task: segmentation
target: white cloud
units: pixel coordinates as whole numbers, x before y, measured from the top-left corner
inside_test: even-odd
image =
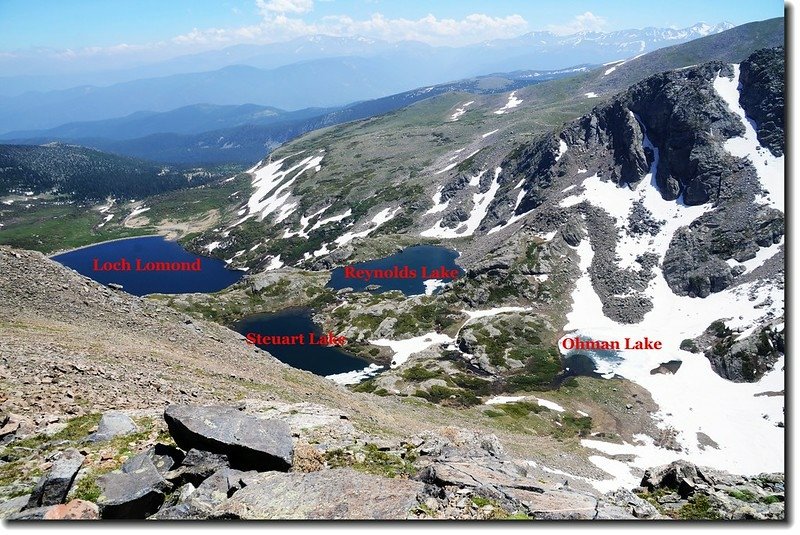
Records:
[[[311,14],[314,8],[314,0],[253,0],[261,18],[246,26],[223,28],[194,28],[189,32],[160,41],[138,44],[121,44],[103,47],[91,46],[73,49],[40,51],[35,54],[65,60],[78,60],[82,58],[114,57],[147,60],[169,57],[237,44],[258,44],[279,42],[310,35],[327,35],[341,37],[364,37],[393,42],[405,40],[418,41],[434,45],[459,46],[518,35],[528,31],[528,22],[519,14],[496,17],[481,13],[474,13],[461,18],[439,18],[432,14],[417,19],[401,18],[390,18],[378,12],[364,18],[356,18],[346,15],[315,17]],[[0,58],[7,59],[17,58],[18,54],[6,50]]]
[[[584,13],[577,15],[570,21],[564,24],[556,25],[549,25],[547,29],[552,32],[558,35],[567,35],[577,33],[583,31],[602,31],[607,25],[607,20],[603,17],[596,15],[588,11]]]
[[[307,13],[313,10],[314,3],[313,0],[256,0],[256,4],[261,14],[265,16],[270,13],[293,13],[298,14]]]
[[[461,19],[439,18],[431,14],[415,20],[402,18],[390,19],[378,12],[365,19],[355,19],[346,15],[327,16],[316,20],[308,20],[281,12],[273,12],[264,8],[262,12],[263,20],[259,25],[229,29],[214,28],[203,30],[196,29],[186,34],[172,38],[176,44],[194,44],[203,45],[211,43],[274,42],[310,35],[320,34],[344,37],[361,36],[393,42],[404,40],[414,40],[436,45],[461,45],[524,33],[529,24],[521,15],[511,15],[504,17],[494,17],[484,14],[471,14]],[[300,0],[274,0],[270,3],[296,3]],[[259,7],[268,5],[264,0],[258,0]]]

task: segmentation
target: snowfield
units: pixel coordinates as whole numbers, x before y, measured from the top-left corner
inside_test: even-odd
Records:
[[[468,106],[472,105],[475,101],[470,101],[463,104],[459,107],[456,110],[451,116],[450,119],[452,121],[457,121],[460,117],[466,113]]]
[[[434,206],[427,211],[426,211],[424,215],[427,215],[441,212],[445,210],[449,205],[449,200],[442,203],[441,198],[443,188],[440,186],[435,193],[432,198]]]
[[[433,332],[405,340],[399,340],[395,341],[386,339],[371,340],[368,342],[374,345],[388,347],[395,353],[391,364],[391,368],[397,368],[403,364],[414,354],[422,351],[434,345],[449,342],[455,341],[447,335]]]
[[[267,164],[259,169],[252,171],[253,177],[252,185],[255,190],[247,202],[248,214],[233,226],[240,224],[245,220],[257,216],[262,221],[266,216],[275,213],[275,222],[282,222],[297,209],[297,203],[287,202],[292,195],[291,188],[300,175],[307,171],[318,167],[324,156],[324,154],[307,157],[286,170],[282,170],[285,158]]]
[[[441,219],[431,228],[420,233],[422,237],[447,238],[454,238],[472,236],[488,213],[488,207],[494,199],[500,187],[498,178],[502,169],[498,166],[495,170],[495,174],[489,189],[484,193],[477,193],[473,194],[473,207],[468,219],[459,224],[456,228],[447,228],[442,225],[444,219]],[[482,173],[470,180],[470,185],[478,185]]]
[[[733,64],[734,75],[733,79],[719,76],[714,80],[714,87],[719,96],[725,101],[731,111],[738,116],[746,131],[744,136],[730,139],[725,142],[724,147],[731,155],[749,159],[755,167],[762,186],[767,193],[759,199],[760,203],[768,205],[784,212],[784,156],[776,157],[767,149],[761,146],[758,140],[754,122],[746,117],[746,113],[739,103],[740,93],[740,68],[739,64]]]
[[[356,232],[350,231],[335,239],[334,241],[337,246],[342,246],[356,238],[364,237],[370,234],[376,230],[382,225],[393,218],[401,208],[399,206],[393,210],[390,208],[386,208],[377,213],[371,220],[371,226],[364,230]]]
[[[576,249],[582,274],[572,294],[573,308],[567,315],[566,336],[579,335],[598,340],[619,340],[646,336],[662,342],[664,349],[652,351],[619,351],[620,360],[597,362],[599,372],[607,376],[620,375],[646,388],[660,408],[655,417],[661,427],[674,429],[683,452],[677,452],[657,447],[645,436],[635,444],[618,445],[589,440],[581,443],[608,454],[625,453],[636,455],[630,466],[645,468],[683,457],[699,464],[743,474],[784,470],[783,430],[775,425],[784,421],[782,396],[755,396],[762,392],[784,390],[783,360],[758,383],[734,383],[717,376],[705,355],[679,350],[682,339],[698,336],[713,321],[722,319],[731,330],[753,330],[758,323],[783,315],[783,290],[773,284],[748,283],[713,294],[703,299],[679,296],[672,293],[659,269],[645,292],[652,299],[653,309],[636,325],[619,324],[604,316],[600,299],[594,291],[588,271],[594,254],[589,239],[583,239]],[[663,201],[655,188],[654,180],[643,180],[635,191],[620,189],[593,176],[584,181],[585,193],[562,201],[562,207],[586,200],[601,206],[619,221],[625,217],[633,198],[641,198],[656,217],[668,221],[658,236],[639,240],[623,239],[620,243],[623,264],[645,250],[654,251],[662,261],[672,233],[706,211],[709,207],[687,207],[677,202]],[[650,370],[669,360],[683,362],[676,374],[651,374]],[[718,448],[700,445],[697,433],[704,433],[718,444]],[[615,464],[618,485],[630,484],[634,475],[623,476]],[[605,461],[594,462],[602,468]],[[651,170],[654,175],[658,159]]]

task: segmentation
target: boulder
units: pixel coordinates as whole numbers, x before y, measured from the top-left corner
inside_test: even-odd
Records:
[[[149,518],[161,520],[224,518],[234,518],[238,516],[225,511],[223,507],[231,496],[245,486],[245,479],[258,476],[257,472],[243,472],[225,467],[215,472],[196,488],[190,484],[184,485],[170,503]]]
[[[699,469],[691,463],[681,460],[665,465],[646,470],[640,485],[651,491],[658,489],[665,489],[682,490],[684,494],[698,482],[704,483],[708,483],[707,479]]]
[[[206,406],[170,405],[165,411],[164,416],[171,434],[178,446],[187,450],[196,448],[215,453],[227,455],[232,467],[250,470],[287,470],[291,467],[293,447],[290,429],[286,422],[274,419],[263,419],[243,413],[234,407],[224,406]]]
[[[509,460],[502,460],[492,459],[487,457],[460,461],[456,460],[432,463],[421,470],[418,477],[421,481],[439,486],[475,487],[482,485],[490,485],[498,487],[513,487],[536,491],[541,491],[535,480],[528,478],[524,467]]]
[[[43,507],[27,508],[7,516],[5,520],[43,520],[46,513],[53,506],[41,506]]]
[[[554,520],[587,520],[594,519],[597,514],[598,500],[591,495],[569,490],[550,490],[539,492],[514,488],[503,489],[506,494],[520,503],[522,503],[532,516],[537,519]]]
[[[246,486],[234,494],[226,503],[223,510],[242,519],[369,519],[384,520],[393,519],[405,519],[418,502],[417,498],[423,491],[424,485],[419,482],[402,479],[392,479],[366,474],[349,469],[333,469],[308,473],[264,473],[244,479]]]
[[[59,504],[65,500],[76,475],[84,461],[84,457],[75,449],[64,451],[54,463],[49,471],[40,478],[30,496],[26,509]]]
[[[98,425],[98,430],[87,438],[91,442],[98,442],[108,440],[118,436],[130,434],[137,431],[137,426],[130,417],[123,413],[118,411],[110,411],[103,414]]]
[[[195,486],[199,485],[207,478],[220,469],[229,467],[228,457],[223,454],[219,454],[195,449],[191,449],[186,455],[180,466],[166,474],[165,478],[177,484],[191,483]]]
[[[186,456],[183,451],[173,446],[157,443],[146,451],[146,453],[153,463],[159,473],[163,475],[167,473],[174,467],[182,463]]]
[[[164,501],[165,493],[172,487],[161,475],[150,458],[145,452],[130,459],[123,464],[121,470],[102,475],[96,480],[102,492],[98,500],[101,516],[105,519],[143,519],[155,512]]]
[[[43,519],[48,520],[96,520],[100,518],[99,513],[99,509],[97,505],[91,502],[76,499],[64,504],[59,504],[48,509],[44,514]]]
[[[19,513],[28,503],[29,495],[23,495],[1,502],[0,503],[0,519],[4,519],[12,515]]]

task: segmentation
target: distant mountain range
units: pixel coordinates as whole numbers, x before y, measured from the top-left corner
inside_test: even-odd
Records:
[[[488,94],[508,91],[550,80],[572,76],[590,70],[588,65],[554,71],[522,71],[478,77],[413,90],[333,109],[315,108],[286,112],[274,108],[249,104],[240,106],[194,105],[163,113],[139,112],[117,119],[70,123],[49,130],[13,132],[0,136],[0,140],[24,144],[43,144],[55,141],[76,144],[117,154],[166,163],[185,165],[209,165],[223,163],[251,164],[261,159],[273,149],[283,143],[312,130],[378,115],[400,109],[417,102],[451,92],[466,92],[474,94]]]
[[[562,37],[548,32],[534,32],[512,39],[497,40],[463,47],[435,47],[416,42],[389,43],[370,39],[312,36],[270,45],[242,45],[178,58],[134,69],[46,76],[0,76],[0,128],[3,132],[50,128],[69,122],[114,118],[145,110],[160,112],[201,103],[232,105],[250,103],[293,110],[311,107],[329,107],[406,91],[412,88],[494,72],[509,72],[519,70],[554,70],[570,65],[602,63],[625,58],[730,29],[730,23],[711,25],[701,23],[681,30],[650,28],[612,32],[583,32]],[[0,71],[21,72],[20,57],[0,58]],[[55,64],[48,72],[60,72],[61,68]],[[28,58],[32,68],[39,64],[32,58]]]

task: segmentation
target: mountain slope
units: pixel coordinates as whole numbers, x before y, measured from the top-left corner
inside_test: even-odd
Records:
[[[42,93],[33,91],[0,99],[0,122],[6,131],[49,128],[66,122],[94,120],[125,115],[143,110],[162,111],[196,103],[229,104],[253,103],[287,109],[336,106],[355,101],[384,96],[413,88],[486,73],[536,69],[558,69],[571,64],[600,63],[680,42],[727,29],[728,25],[700,26],[679,31],[647,29],[608,34],[586,33],[563,37],[547,33],[531,34],[518,39],[459,48],[433,47],[416,43],[393,44],[355,40],[323,38],[306,44],[311,55],[306,59],[304,46],[268,45],[266,54],[251,56],[248,47],[231,51],[233,57],[240,58],[236,51],[248,50],[237,62],[229,63],[224,52],[211,53],[224,59],[212,60],[211,64],[222,64],[210,71],[163,74],[114,84],[85,85]],[[295,63],[276,61],[279,57],[296,58]],[[330,57],[327,48],[343,53],[337,57]],[[325,83],[326,91],[319,91],[320,83]]]
[[[15,143],[40,144],[56,141],[72,143],[118,154],[172,164],[186,164],[203,165],[219,163],[234,163],[251,164],[279,145],[309,131],[390,112],[423,100],[456,91],[467,91],[477,94],[489,94],[511,90],[569,76],[588,70],[587,65],[554,71],[522,71],[511,73],[500,73],[422,88],[377,99],[356,103],[334,110],[311,109],[260,116],[265,108],[252,106],[192,106],[158,114],[134,114],[125,118],[85,123],[72,123],[46,131],[33,131],[2,136]],[[202,131],[218,120],[237,123],[241,126]],[[143,130],[154,132],[144,137],[137,137]],[[88,134],[107,137],[81,137]],[[176,130],[188,133],[167,133]]]
[[[43,146],[27,145],[0,145],[0,196],[14,193],[31,195],[50,192],[68,196],[74,199],[103,199],[109,196],[117,196],[125,198],[140,197],[199,184],[211,177],[202,173],[193,175],[162,167],[152,163],[105,153],[92,149],[55,143]],[[192,176],[200,176],[193,181]]]
[[[252,170],[254,175],[281,181],[289,178],[283,174],[294,162],[322,158],[320,170],[302,174],[292,188],[294,210],[275,226],[273,218],[242,205],[242,221],[230,221],[229,240],[219,240],[219,236],[206,236],[207,242],[220,241],[224,245],[215,252],[220,255],[253,248],[259,234],[272,252],[281,250],[281,233],[295,232],[305,209],[309,215],[327,206],[353,209],[353,216],[341,224],[351,223],[356,231],[367,229],[385,202],[403,198],[403,211],[414,215],[397,220],[388,230],[418,235],[442,218],[442,228],[468,221],[468,213],[452,202],[449,211],[442,207],[455,192],[462,191],[468,197],[475,191],[465,187],[472,171],[488,170],[482,177],[478,192],[485,193],[492,182],[491,169],[498,166],[511,148],[528,142],[531,137],[588,112],[609,94],[586,97],[592,89],[621,87],[627,90],[629,80],[639,81],[659,72],[662,65],[674,65],[686,57],[693,59],[705,53],[717,56],[740,58],[741,42],[768,43],[783,42],[782,19],[739,27],[664,51],[657,51],[621,65],[603,67],[571,77],[521,88],[509,94],[474,95],[452,93],[421,102],[397,112],[307,135],[276,151],[269,166],[264,162]],[[317,227],[316,233],[290,261],[297,262],[304,254],[322,256],[323,244],[340,237],[342,231]],[[260,259],[267,264],[271,255],[262,249],[240,256],[238,261],[252,265]],[[517,201],[505,198],[518,193],[506,191],[504,179],[498,196],[513,207]],[[487,207],[487,222],[497,221],[497,202]],[[476,224],[470,234],[451,232],[451,237],[469,237],[478,229]],[[430,208],[439,216],[416,213]],[[479,234],[492,228],[485,222]],[[248,238],[241,242],[238,233],[246,234]],[[376,235],[385,234],[384,229],[375,229]]]

